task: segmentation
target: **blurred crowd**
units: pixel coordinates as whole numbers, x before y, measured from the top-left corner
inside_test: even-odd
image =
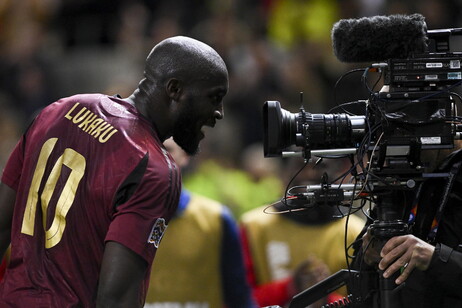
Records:
[[[1,0],[0,5],[0,152],[0,166],[2,166],[10,150],[37,110],[62,97],[78,93],[95,92],[128,96],[139,80],[146,54],[154,44],[169,36],[186,35],[202,40],[214,47],[226,61],[230,75],[230,91],[225,100],[225,119],[206,139],[202,146],[202,152],[185,171],[185,185],[206,190],[200,192],[226,203],[238,214],[246,210],[245,206],[254,207],[272,201],[282,192],[289,176],[282,172],[279,159],[263,159],[262,105],[266,100],[279,100],[284,109],[295,112],[303,105],[307,111],[314,113],[326,113],[339,102],[368,98],[361,86],[359,76],[346,80],[334,91],[334,84],[340,76],[355,66],[338,61],[332,53],[330,34],[333,24],[340,19],[379,15],[420,13],[425,16],[429,29],[461,27],[462,23],[462,0],[194,0],[163,1],[159,0]]]

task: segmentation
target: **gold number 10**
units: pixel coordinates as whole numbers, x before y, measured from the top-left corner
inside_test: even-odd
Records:
[[[45,248],[51,248],[58,244],[62,238],[64,230],[66,226],[66,216],[73,203],[78,185],[84,174],[86,163],[85,159],[81,154],[70,148],[66,148],[61,156],[57,159],[47,180],[40,196],[43,221],[43,226],[45,233]],[[43,178],[46,165],[50,155],[56,144],[58,138],[50,138],[43,144],[29,190],[25,212],[23,219],[21,233],[33,236],[37,206],[39,195],[39,189]],[[49,204],[62,170],[63,164],[72,170],[66,182],[58,199],[54,216],[53,221],[49,229],[46,229],[47,224],[46,217]]]

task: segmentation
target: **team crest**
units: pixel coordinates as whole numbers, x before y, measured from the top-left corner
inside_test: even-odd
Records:
[[[164,218],[158,218],[154,224],[149,237],[148,239],[148,243],[154,244],[155,247],[158,248],[165,231],[168,226],[166,223]]]

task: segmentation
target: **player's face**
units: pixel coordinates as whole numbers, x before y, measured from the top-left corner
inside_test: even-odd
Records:
[[[197,81],[192,85],[185,87],[181,100],[177,121],[173,133],[173,137],[176,143],[183,148],[184,151],[190,155],[198,153],[200,141],[204,138],[204,134],[202,130],[203,126],[215,127],[216,121],[223,118],[223,98],[227,92],[228,88],[228,81],[227,76],[218,76],[212,80],[203,80]]]

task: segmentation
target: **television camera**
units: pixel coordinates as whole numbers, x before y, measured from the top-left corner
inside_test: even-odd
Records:
[[[434,173],[431,167],[432,160],[426,158],[425,152],[431,150],[449,150],[454,148],[454,141],[460,138],[462,129],[456,107],[462,100],[458,92],[462,79],[462,53],[461,42],[462,28],[425,31],[426,47],[422,52],[411,52],[407,57],[386,59],[373,64],[363,70],[362,80],[369,93],[369,98],[355,102],[363,111],[360,115],[349,112],[347,106],[338,106],[340,113],[314,114],[308,112],[302,107],[296,114],[283,109],[278,101],[265,101],[263,108],[264,134],[264,157],[302,157],[307,161],[314,157],[333,158],[349,156],[353,163],[350,172],[352,179],[349,183],[332,183],[326,178],[318,185],[308,185],[303,192],[292,193],[289,188],[283,199],[290,208],[301,208],[316,205],[347,205],[351,208],[354,200],[373,202],[376,214],[370,227],[373,236],[383,243],[392,237],[409,233],[408,219],[412,205],[409,201],[414,197],[418,187],[427,178],[448,176],[448,174]],[[342,302],[330,307],[371,307],[392,308],[401,307],[396,295],[399,288],[394,282],[396,276],[386,279],[378,272],[373,280],[374,290],[364,284],[369,278],[361,277],[362,272],[349,269],[337,273],[293,298],[289,308],[304,308],[339,287],[346,284],[351,295]],[[378,73],[383,83],[379,89],[371,88],[366,77],[374,72]]]

